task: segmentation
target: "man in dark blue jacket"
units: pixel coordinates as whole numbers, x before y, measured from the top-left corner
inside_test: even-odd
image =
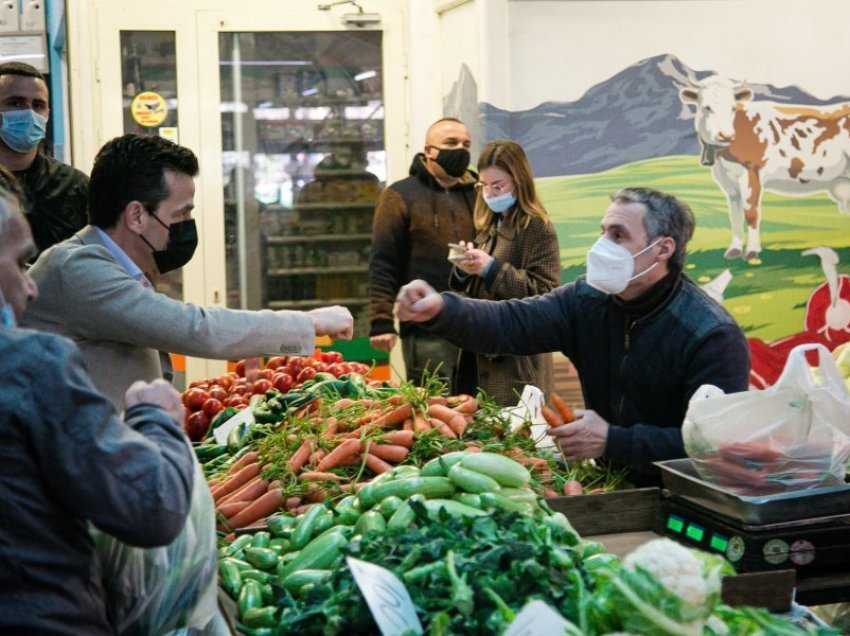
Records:
[[[0,419],[0,593],[0,634],[104,635],[113,633],[88,522],[131,545],[145,547],[167,545],[182,531],[190,506],[193,483],[192,452],[178,422],[183,418],[179,394],[162,380],[149,384],[138,382],[127,392],[124,422],[118,419],[109,401],[97,392],[87,374],[81,356],[73,343],[65,338],[17,328],[16,322],[38,291],[25,266],[36,247],[18,200],[0,188]]]
[[[601,224],[603,234],[588,253],[586,275],[545,295],[525,299],[494,302],[466,299],[450,293],[439,294],[422,281],[414,281],[400,289],[396,311],[399,319],[420,322],[427,329],[478,353],[525,355],[561,350],[578,370],[587,409],[577,409],[578,421],[550,430],[569,460],[601,457],[630,468],[630,480],[637,486],[658,485],[658,472],[652,462],[685,457],[681,428],[690,397],[702,384],[712,384],[729,393],[748,389],[749,351],[744,334],[732,317],[682,273],[687,245],[696,224],[689,206],[674,197],[648,188],[627,188],[615,194]]]

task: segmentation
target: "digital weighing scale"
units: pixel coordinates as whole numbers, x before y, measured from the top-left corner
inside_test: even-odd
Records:
[[[664,486],[654,531],[686,545],[725,556],[739,573],[792,568],[809,572],[846,568],[850,561],[850,484],[757,497],[736,495],[699,478],[689,458],[656,463],[660,467]]]

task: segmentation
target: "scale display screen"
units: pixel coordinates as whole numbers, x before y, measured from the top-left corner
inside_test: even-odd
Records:
[[[696,544],[703,545],[707,548],[722,554],[726,553],[729,541],[727,536],[713,531],[708,531],[701,525],[674,513],[670,513],[667,518],[666,525],[667,530],[676,534],[683,534],[685,538]]]
[[[686,530],[686,536],[693,541],[700,543],[703,539],[705,535],[704,527],[694,523],[689,523]]]

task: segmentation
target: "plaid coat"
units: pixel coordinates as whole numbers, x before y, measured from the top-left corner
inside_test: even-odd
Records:
[[[493,256],[493,265],[484,277],[473,276],[461,279],[456,268],[451,271],[450,287],[473,298],[496,300],[527,297],[546,293],[561,284],[561,272],[558,239],[550,221],[532,217],[525,230],[516,226],[516,214],[512,216],[498,227],[494,224],[479,233],[475,239],[475,245]],[[459,392],[474,393],[479,387],[490,395],[502,406],[515,405],[525,384],[534,384],[548,396],[552,387],[552,357],[549,353],[530,356],[483,355],[463,350],[460,356],[455,389]]]

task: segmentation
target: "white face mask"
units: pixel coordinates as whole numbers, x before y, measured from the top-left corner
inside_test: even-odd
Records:
[[[606,238],[602,235],[587,253],[587,273],[586,280],[591,286],[605,293],[612,294],[618,294],[625,290],[629,283],[639,277],[644,275],[656,266],[658,262],[636,275],[634,274],[635,258],[650,249],[662,239],[660,238],[633,256],[626,248]]]

